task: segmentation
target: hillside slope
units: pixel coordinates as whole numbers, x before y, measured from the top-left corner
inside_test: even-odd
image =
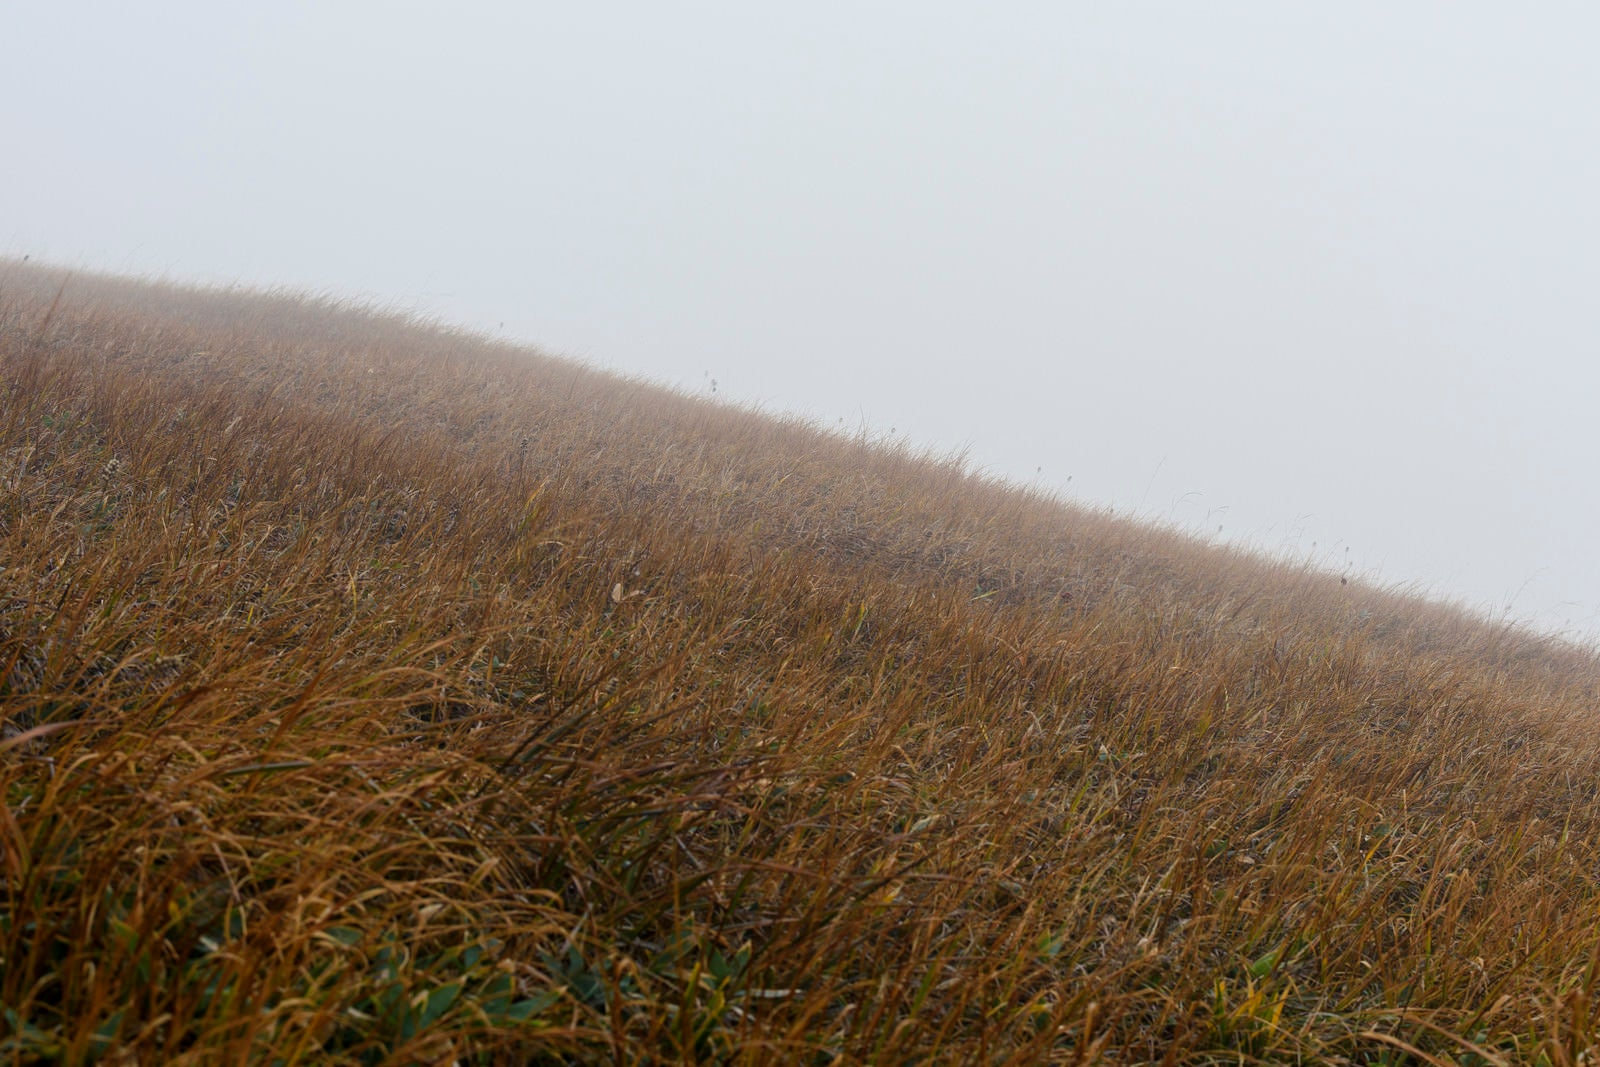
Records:
[[[460,333],[295,295],[189,291],[0,262],[0,856],[0,1044],[12,1058],[86,1061],[115,1051],[153,1062],[1097,1062],[1574,1062],[1597,1039],[1590,1006],[1600,972],[1597,664],[1588,654],[1440,606],[1111,518],[973,476],[957,462],[719,406]]]

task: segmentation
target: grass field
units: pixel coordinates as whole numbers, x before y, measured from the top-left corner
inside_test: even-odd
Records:
[[[459,1063],[1594,1063],[1600,975],[1600,668],[1590,653],[1410,596],[1117,519],[972,474],[958,461],[695,399],[461,333],[293,294],[202,292],[0,262],[0,1049],[10,1062]]]

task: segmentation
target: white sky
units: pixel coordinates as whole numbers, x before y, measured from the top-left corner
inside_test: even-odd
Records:
[[[1473,2],[892,4],[142,3],[0,0],[0,253],[184,279],[281,283],[380,297],[648,377],[745,400],[958,449],[995,473],[1069,488],[1076,497],[1235,537],[1343,562],[1562,628],[1600,626],[1600,555],[1595,549],[1600,246],[1599,6]]]

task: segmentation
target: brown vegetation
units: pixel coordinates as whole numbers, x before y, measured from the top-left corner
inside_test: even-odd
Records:
[[[451,331],[303,297],[180,290],[0,263],[0,1046],[12,1060],[191,1062],[1087,1062],[1574,1063],[1595,1040],[1600,855],[1595,662],[1587,653],[1437,605],[1118,520],[967,473],[961,463],[704,402]]]

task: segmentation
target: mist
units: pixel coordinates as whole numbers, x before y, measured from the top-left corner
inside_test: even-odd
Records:
[[[991,473],[1103,506],[1448,597],[1553,630],[1587,637],[1600,617],[1600,567],[1590,543],[1600,505],[1590,491],[1600,215],[1593,192],[1600,150],[1587,110],[1600,85],[1591,55],[1600,13],[1579,4],[1273,4],[959,5],[511,4],[42,5],[0,7],[1,253],[74,266],[206,282],[288,285],[385,302],[687,389],[952,451]]]

